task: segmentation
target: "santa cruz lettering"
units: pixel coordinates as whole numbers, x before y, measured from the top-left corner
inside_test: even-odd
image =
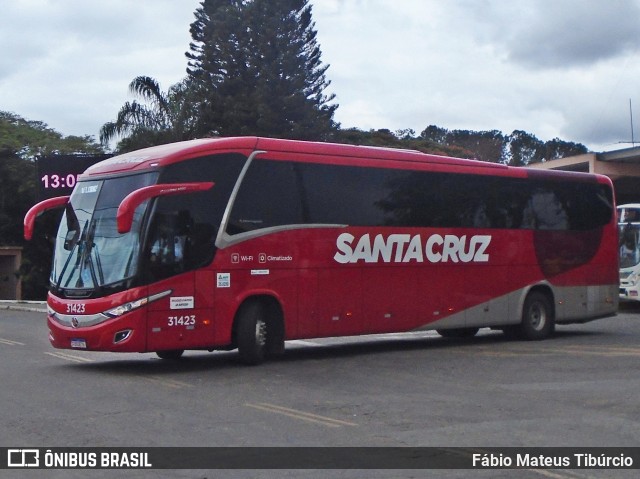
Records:
[[[356,237],[348,233],[342,233],[336,240],[337,251],[334,256],[335,261],[342,264],[355,263],[362,261],[368,263],[407,263],[411,262],[450,263],[485,263],[489,261],[489,256],[487,249],[491,241],[492,237],[488,235],[459,236],[434,234],[429,236],[424,241],[421,235],[393,234],[386,236],[379,234],[372,239],[370,234],[363,234],[356,242]]]

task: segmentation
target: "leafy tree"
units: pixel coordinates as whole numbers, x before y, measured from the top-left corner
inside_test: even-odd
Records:
[[[587,153],[587,149],[584,145],[577,143],[564,141],[557,138],[545,142],[544,149],[544,161],[547,161],[562,158],[569,156],[573,156]]]
[[[398,139],[403,140],[408,140],[410,141],[415,139],[416,135],[415,131],[410,128],[406,128],[408,129],[400,129],[395,132],[395,135]]]
[[[415,136],[415,131],[411,129],[398,130],[394,133],[387,129],[363,131],[356,128],[341,129],[336,132],[334,140],[341,143],[360,145],[364,145],[415,150],[431,154],[457,157],[464,158],[474,158],[474,153],[461,147],[454,145],[449,145],[444,142],[440,143],[427,138],[421,133],[419,136]]]
[[[218,134],[223,136],[244,135],[272,136],[299,139],[328,139],[336,129],[333,116],[338,104],[331,104],[335,95],[325,95],[324,91],[330,84],[325,75],[329,65],[323,65],[312,15],[312,9],[307,0],[204,0],[195,13],[196,20],[191,24],[192,41],[190,45],[188,75],[197,84],[200,100],[198,135]]]
[[[443,128],[434,125],[430,125],[420,133],[420,139],[434,143],[443,145],[448,143],[447,139],[449,131]]]
[[[521,130],[514,130],[508,138],[510,158],[509,163],[512,166],[525,166],[531,163],[538,162],[543,159],[543,155],[544,143],[533,135]]]
[[[13,155],[25,160],[33,160],[38,156],[53,154],[93,153],[104,153],[103,148],[90,136],[64,136],[60,133],[52,129],[44,122],[27,120],[11,112],[0,111],[0,155]]]
[[[509,147],[510,157],[509,164],[513,166],[525,166],[533,163],[546,161],[587,153],[587,149],[584,145],[576,143],[564,141],[557,138],[544,142],[540,140],[533,135],[520,130],[516,130],[507,137]]]
[[[504,162],[505,156],[505,137],[499,130],[484,131],[452,130],[447,136],[447,143],[450,145],[455,145],[473,152],[474,159],[490,162]]]
[[[436,146],[446,146],[460,150],[456,153],[449,149],[446,154],[462,157],[479,159],[485,161],[502,163],[514,166],[524,166],[533,163],[586,153],[588,148],[581,144],[555,139],[543,142],[531,134],[521,130],[515,130],[508,136],[496,130],[488,131],[456,130],[451,131],[431,124],[419,134],[418,139]]]
[[[194,138],[196,121],[195,108],[195,95],[188,80],[186,79],[170,87],[166,93],[162,91],[157,81],[149,76],[138,76],[130,83],[129,88],[132,93],[140,97],[143,102],[134,101],[125,103],[118,113],[116,121],[107,123],[100,129],[100,140],[104,146],[117,137],[123,137],[116,148],[120,151],[124,152],[159,144],[190,139]]]
[[[36,178],[34,162],[21,159],[18,155],[3,151],[0,155],[0,245],[20,245],[22,241],[21,234],[22,218],[30,206],[34,204],[35,196]]]

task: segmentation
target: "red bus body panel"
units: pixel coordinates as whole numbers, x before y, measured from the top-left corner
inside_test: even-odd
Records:
[[[491,314],[500,314],[513,318],[519,314],[509,302],[497,300],[542,284],[560,290],[586,286],[618,284],[616,215],[612,216],[611,225],[597,230],[558,233],[554,231],[441,228],[338,227],[289,228],[231,244],[218,250],[211,265],[142,287],[95,300],[68,300],[49,295],[49,309],[72,319],[76,303],[83,302],[82,314],[101,314],[124,303],[171,292],[127,314],[82,329],[64,325],[49,316],[52,346],[71,349],[73,340],[82,339],[88,350],[140,352],[179,349],[213,349],[231,345],[234,318],[241,304],[249,297],[268,296],[278,301],[285,319],[285,339],[291,339],[409,331],[422,328],[480,306]],[[111,158],[88,169],[83,178],[155,168],[201,155],[223,152],[251,153],[260,149],[281,160],[372,166],[506,176],[523,178],[541,174],[535,171],[474,161],[445,158],[421,153],[352,146],[300,142],[258,138],[235,138],[193,141],[156,147]],[[357,249],[367,251],[378,247],[378,261],[341,262]],[[587,315],[589,297],[558,297],[558,308],[582,308],[567,302],[582,302]],[[114,336],[123,330],[132,330],[127,340],[114,344]],[[611,184],[607,178],[596,177],[599,183]]]

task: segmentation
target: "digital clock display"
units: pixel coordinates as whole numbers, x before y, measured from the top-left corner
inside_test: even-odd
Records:
[[[55,173],[50,175],[46,174],[41,177],[42,185],[44,189],[74,188],[77,181],[78,175],[72,174],[68,174],[62,177]]]
[[[39,181],[38,194],[38,201],[52,197],[70,195],[78,180],[79,175],[92,165],[96,163],[111,157],[113,155],[52,155],[38,158],[37,163],[37,173]]]

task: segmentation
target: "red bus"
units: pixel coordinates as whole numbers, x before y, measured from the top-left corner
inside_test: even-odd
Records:
[[[177,358],[186,350],[238,349],[241,360],[250,364],[283,352],[285,340],[435,329],[444,336],[472,336],[482,327],[502,329],[506,334],[534,340],[546,338],[557,324],[578,323],[615,314],[618,306],[618,242],[613,190],[609,178],[587,174],[534,170],[392,149],[249,137],[196,140],[154,147],[110,158],[85,170],[71,195],[47,200],[34,206],[25,216],[25,238],[32,235],[36,215],[49,208],[65,207],[56,240],[48,299],[48,323],[51,344],[57,348],[123,352],[156,352],[162,358]]]

